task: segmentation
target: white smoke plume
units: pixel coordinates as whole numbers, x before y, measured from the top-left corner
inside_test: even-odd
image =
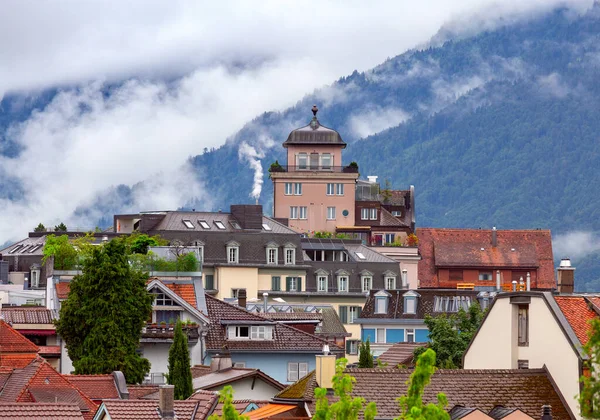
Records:
[[[554,255],[558,258],[567,258],[578,259],[597,252],[600,252],[600,235],[596,233],[587,231],[573,231],[558,235],[553,238],[553,245]]]
[[[264,158],[264,152],[258,151],[247,143],[246,142],[242,142],[238,151],[238,157],[241,161],[246,160],[251,168],[254,172],[253,185],[252,190],[249,196],[258,200],[260,197],[263,181],[263,168],[260,159]]]

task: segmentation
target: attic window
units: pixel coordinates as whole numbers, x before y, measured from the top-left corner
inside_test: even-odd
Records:
[[[263,222],[262,226],[265,231],[271,231],[272,229],[268,224],[264,223]]]
[[[230,221],[231,226],[235,229],[240,231],[241,227],[237,221]]]
[[[34,246],[27,252],[32,253],[34,252],[41,247],[41,244],[38,244]]]
[[[215,226],[219,229],[221,230],[225,230],[226,228],[225,226],[221,221],[217,220],[218,221],[214,221]]]
[[[208,223],[204,220],[198,220],[198,222],[203,229],[210,229],[210,227]]]
[[[22,245],[18,245],[16,246],[9,251],[9,254],[12,254],[16,252],[24,246]]]
[[[193,223],[189,220],[186,219],[182,220],[183,224],[189,229],[194,229],[195,227]]]
[[[31,247],[28,245],[24,246],[20,251],[22,253],[24,253]]]
[[[366,259],[364,255],[365,254],[363,254],[360,252],[355,252],[356,255],[359,259],[364,260]]]

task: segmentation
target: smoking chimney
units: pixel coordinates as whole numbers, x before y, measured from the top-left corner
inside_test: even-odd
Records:
[[[246,309],[247,303],[247,293],[246,289],[239,289],[238,292],[237,296],[238,300],[238,306],[240,306],[242,308]]]
[[[571,262],[569,258],[562,258],[557,271],[557,275],[558,289],[559,293],[564,293],[569,294],[574,292],[574,274],[575,268],[571,266]]]
[[[497,247],[497,230],[495,226],[492,229],[492,247]]]
[[[174,385],[159,385],[159,410],[160,418],[164,420],[170,420],[175,418],[174,407]]]

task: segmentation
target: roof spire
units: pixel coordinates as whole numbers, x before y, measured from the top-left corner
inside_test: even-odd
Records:
[[[316,105],[313,105],[312,109],[311,109],[315,118],[316,118],[316,115],[318,111],[318,109]]]

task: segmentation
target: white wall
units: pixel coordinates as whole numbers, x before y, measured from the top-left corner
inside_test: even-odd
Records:
[[[256,379],[256,381],[252,378],[245,378],[229,384],[232,385],[234,393],[234,399],[238,400],[242,399],[261,400],[269,400],[281,391],[268,383],[260,379]],[[224,386],[207,389],[211,391],[220,391]],[[254,381],[254,389],[251,388]]]

